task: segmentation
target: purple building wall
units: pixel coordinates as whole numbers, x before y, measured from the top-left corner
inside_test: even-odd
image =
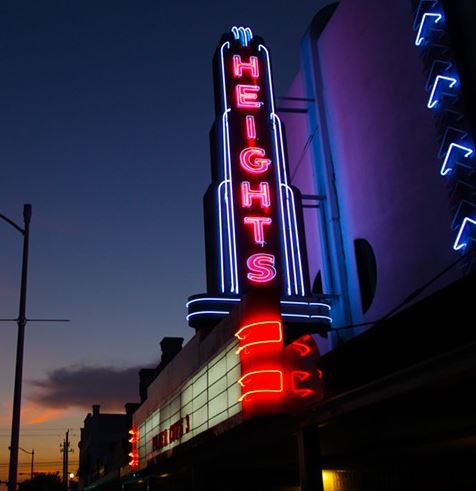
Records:
[[[377,320],[391,310],[413,291],[428,281],[459,257],[452,249],[454,235],[451,231],[447,188],[439,173],[438,146],[433,114],[427,108],[426,82],[419,50],[414,46],[413,15],[410,1],[384,2],[377,0],[342,0],[323,29],[310,29],[303,40],[303,53],[300,70],[287,95],[293,107],[307,107],[307,112],[286,113],[280,114],[286,125],[289,158],[293,182],[304,194],[325,195],[320,208],[333,206],[329,194],[334,189],[337,208],[325,214],[323,209],[305,209],[305,219],[311,279],[327,264],[321,259],[324,248],[337,257],[345,278],[338,289],[329,285],[324,274],[324,292],[349,298],[350,310],[338,317],[340,324]],[[373,301],[366,314],[362,312],[354,246],[354,239],[365,238],[373,248],[377,266],[377,285]],[[459,274],[456,268],[421,294],[418,299],[454,280]],[[337,220],[341,240],[327,241],[324,231],[333,227]],[[313,127],[312,118],[314,110],[318,124]],[[313,99],[309,102],[298,102],[296,98]],[[315,175],[324,174],[320,182]],[[321,22],[317,15],[314,24]]]

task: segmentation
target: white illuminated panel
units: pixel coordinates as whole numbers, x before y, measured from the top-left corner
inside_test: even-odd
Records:
[[[139,433],[138,449],[139,453],[139,468],[145,467],[149,459],[184,442],[189,440],[200,433],[241,412],[241,404],[239,400],[241,393],[238,381],[241,376],[240,358],[236,353],[239,343],[235,340],[197,372],[162,406],[156,410],[138,427]],[[183,421],[183,435],[171,442],[171,427],[179,421]],[[153,450],[153,439],[162,433],[168,442],[159,449]],[[189,430],[187,433],[187,415],[189,419]]]

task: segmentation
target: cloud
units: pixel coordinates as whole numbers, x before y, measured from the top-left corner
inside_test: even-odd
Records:
[[[21,408],[21,422],[22,426],[31,426],[36,425],[55,419],[64,412],[59,409],[54,409],[42,407],[33,401],[23,401]],[[10,427],[12,412],[12,400],[10,399],[0,404],[0,429],[5,428],[9,429]]]
[[[84,409],[90,409],[92,404],[100,404],[104,410],[123,410],[124,404],[128,402],[137,402],[139,398],[139,378],[138,373],[141,367],[117,368],[108,366],[96,367],[74,365],[69,367],[59,368],[49,373],[45,379],[30,381],[36,389],[30,399],[41,406],[54,409],[64,409],[72,407],[78,407]]]

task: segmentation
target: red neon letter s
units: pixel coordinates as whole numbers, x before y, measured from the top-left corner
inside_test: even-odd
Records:
[[[254,56],[250,56],[249,62],[243,62],[240,55],[233,55],[233,64],[234,74],[235,78],[242,77],[244,70],[249,70],[250,74],[253,78],[259,78],[259,71],[258,58]]]
[[[241,151],[240,156],[240,163],[243,169],[253,174],[258,174],[266,172],[271,163],[271,159],[264,158],[266,153],[265,150],[259,147],[247,147]]]
[[[254,282],[261,283],[269,282],[275,277],[277,273],[275,267],[275,255],[259,253],[251,256],[247,259],[247,264],[249,271],[247,275],[248,279]]]
[[[266,182],[259,182],[259,190],[252,190],[250,183],[251,182],[245,181],[241,183],[241,189],[242,207],[251,208],[253,199],[259,200],[261,208],[268,208],[270,205],[270,197],[269,184]]]
[[[238,84],[236,87],[237,106],[241,108],[260,108],[261,103],[258,99],[258,92],[260,91],[260,87],[256,85],[244,85]]]

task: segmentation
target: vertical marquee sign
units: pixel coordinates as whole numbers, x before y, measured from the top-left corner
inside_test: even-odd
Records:
[[[231,293],[247,292],[252,287],[280,287],[283,275],[281,251],[281,231],[285,230],[283,244],[285,248],[285,276],[289,289],[296,287],[295,294],[304,294],[301,260],[298,249],[289,242],[297,237],[279,221],[291,218],[286,209],[281,189],[285,176],[279,161],[280,156],[278,145],[276,116],[274,112],[271,76],[268,51],[263,44],[250,43],[249,35],[246,31],[239,42],[226,41],[220,46],[219,67],[221,74],[220,104],[219,108],[223,118],[222,124],[224,160],[224,213],[220,218],[220,231],[231,232],[229,240],[226,234],[221,233],[220,242],[228,246],[229,252],[220,251],[220,288],[223,292],[228,287]],[[293,250],[292,262],[286,257]]]
[[[214,57],[215,102],[216,118],[211,132],[212,182],[204,198],[207,260],[207,294],[192,296],[187,305],[189,313],[187,318],[191,326],[197,328],[221,320],[245,294],[258,289],[271,289],[280,295],[282,314],[287,323],[328,326],[330,306],[310,297],[307,263],[302,225],[302,212],[299,191],[290,185],[287,169],[283,128],[275,108],[269,51],[261,38],[254,36],[249,28],[234,27],[230,33],[224,35]]]
[[[211,133],[212,181],[204,198],[207,265],[207,294],[193,295],[187,304],[189,325],[197,330],[205,328],[205,333],[240,304],[239,312],[230,323],[235,337],[212,359],[207,361],[179,388],[136,429],[131,430],[131,467],[144,466],[159,454],[218,424],[217,417],[230,417],[240,412],[245,419],[256,416],[301,411],[322,398],[321,373],[315,366],[320,353],[311,333],[327,331],[331,322],[330,307],[323,296],[310,296],[299,191],[290,185],[286,165],[283,128],[275,109],[269,52],[261,38],[253,36],[249,28],[234,28],[224,35],[214,57],[215,102],[216,116]],[[223,393],[216,394],[216,373],[227,388]],[[213,390],[204,390],[203,380],[215,386]],[[240,396],[232,389],[239,383]],[[241,369],[237,374],[237,355]],[[182,408],[177,412],[177,400]]]

